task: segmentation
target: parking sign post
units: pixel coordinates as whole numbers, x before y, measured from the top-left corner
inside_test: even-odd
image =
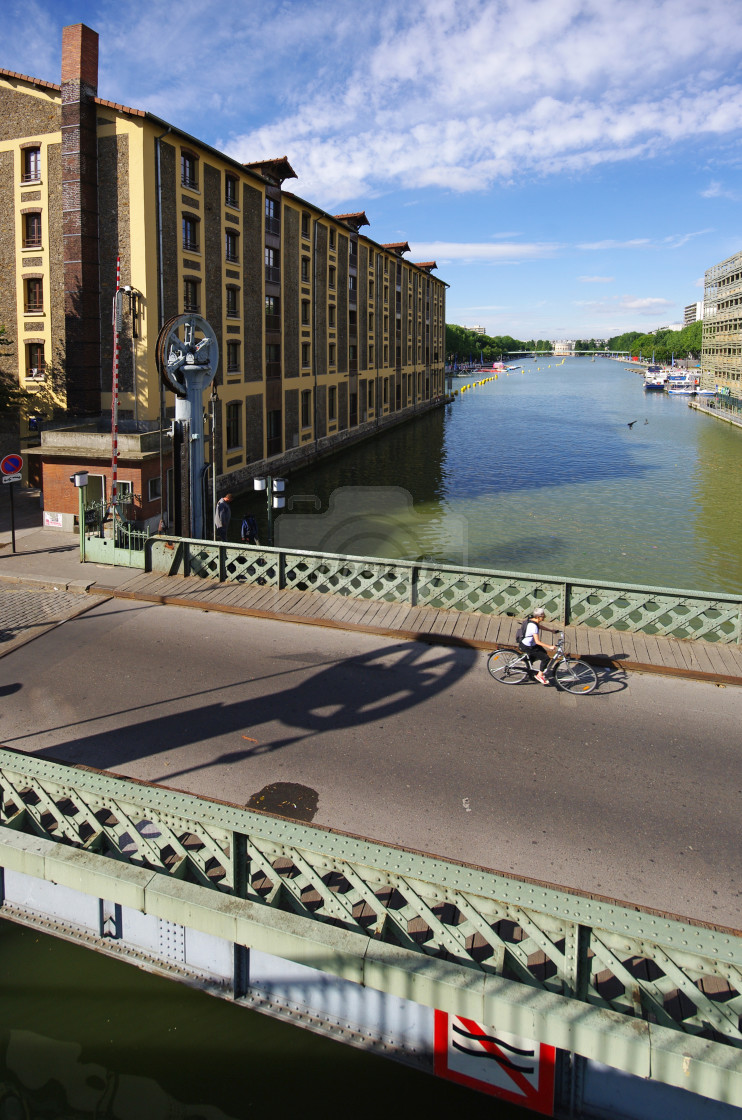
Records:
[[[3,476],[3,483],[9,484],[10,508],[11,532],[12,553],[16,554],[14,511],[14,489],[16,481],[20,481],[23,464],[23,460],[21,456],[17,454],[11,454],[4,457],[0,463],[0,472]]]

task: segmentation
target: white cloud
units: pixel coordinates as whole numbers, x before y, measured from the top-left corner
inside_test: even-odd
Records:
[[[628,312],[634,315],[654,317],[676,310],[677,306],[675,302],[662,297],[639,297],[631,295],[625,295],[607,300],[597,300],[575,301],[576,305],[593,313],[612,318],[623,316]]]
[[[702,198],[725,198],[736,201],[740,199],[739,193],[723,187],[721,181],[712,180],[707,188],[699,192]]]
[[[742,19],[720,19],[717,2],[703,0],[539,0],[420,0],[413,6],[386,0],[363,6],[350,0],[266,0],[229,6],[217,0],[129,0],[124,20],[114,0],[88,0],[84,16],[101,34],[100,95],[151,111],[244,161],[286,154],[300,177],[297,192],[329,208],[353,200],[366,201],[388,190],[434,187],[458,193],[487,191],[493,184],[564,173],[575,174],[633,159],[650,159],[679,144],[683,152],[712,136],[736,139],[742,120]],[[65,16],[56,0],[4,0],[0,65],[58,81],[60,32]],[[184,28],[204,28],[194,50],[184,49]],[[713,181],[704,197],[725,197],[723,186]]]
[[[439,264],[445,262],[515,263],[525,260],[531,260],[551,256],[562,247],[559,243],[497,242],[467,243],[434,241],[432,242],[416,242],[411,245],[410,260],[435,260]]]
[[[590,251],[595,250],[623,249],[642,248],[650,246],[651,242],[649,238],[637,238],[623,241],[610,239],[594,242],[578,244],[577,248]]]
[[[593,276],[581,276],[577,279],[583,283],[611,283],[615,280],[613,277]]]

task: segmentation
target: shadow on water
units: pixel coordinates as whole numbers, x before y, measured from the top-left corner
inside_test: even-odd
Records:
[[[0,921],[0,978],[4,1024],[0,1032],[0,1114],[4,1120],[195,1120],[246,1120],[257,1117],[300,1117],[311,1120],[342,1112],[360,1120],[376,1120],[379,1114],[379,1091],[390,1106],[413,1102],[420,1114],[464,1115],[479,1119],[493,1116],[493,1099],[277,1020],[36,931]],[[503,1120],[527,1119],[533,1114],[502,1102],[495,1113]]]

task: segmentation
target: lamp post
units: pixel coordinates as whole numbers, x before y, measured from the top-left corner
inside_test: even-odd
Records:
[[[81,470],[75,472],[70,478],[70,482],[77,488],[78,494],[78,516],[80,559],[81,563],[85,561],[85,515],[87,488],[89,475],[87,471]]]
[[[268,537],[267,544],[270,548],[273,544],[273,509],[284,509],[286,503],[285,494],[286,480],[268,475],[255,477],[253,481],[255,490],[265,492],[267,501],[267,523]]]

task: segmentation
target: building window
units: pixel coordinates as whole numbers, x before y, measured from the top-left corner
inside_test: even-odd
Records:
[[[181,181],[183,186],[193,189],[196,189],[198,185],[197,168],[197,158],[192,153],[181,152]]]
[[[331,228],[329,231],[329,246],[330,250],[334,251],[336,247],[336,230]]]
[[[389,402],[389,379],[384,377],[383,382],[383,403],[386,407]]]
[[[334,367],[336,363],[336,346],[334,343],[330,343],[328,347],[328,359],[330,367]]]
[[[229,285],[226,289],[226,314],[227,318],[239,318],[239,307],[238,303],[239,295],[239,288],[233,285]]]
[[[389,263],[388,258],[384,258],[384,275],[388,274],[388,267]]]
[[[368,407],[369,409],[373,408],[374,400],[374,383],[371,379],[368,382]]]
[[[280,282],[280,268],[278,262],[278,256],[277,251],[269,247],[265,247],[265,277],[267,281]]]
[[[349,346],[349,358],[350,364],[352,369],[357,367],[357,344],[350,343]]]
[[[229,402],[226,407],[226,441],[228,450],[234,449],[241,446],[241,402]]]
[[[383,329],[385,334],[388,333],[389,327],[389,317],[385,314],[383,318]]]
[[[368,287],[368,292],[369,300],[373,302],[374,296],[374,280],[369,278]]]
[[[280,344],[268,343],[266,346],[266,375],[269,377],[280,377],[281,373],[281,349]]]
[[[182,222],[183,249],[190,252],[198,251],[198,219],[190,215],[183,215]]]
[[[336,324],[336,307],[333,303],[328,306],[328,324],[330,328],[335,328]]]
[[[388,303],[388,291],[389,293],[388,285],[385,284],[384,287],[383,291],[383,295],[384,303]]]
[[[241,346],[240,341],[228,341],[227,346],[227,372],[239,372],[241,368],[240,358]]]
[[[25,214],[23,229],[23,248],[29,248],[40,247],[42,243],[42,237],[41,214],[37,213]]]
[[[369,252],[369,260],[368,258],[369,267],[372,268],[374,263],[374,253],[373,249],[370,249]]]
[[[349,291],[353,292],[357,292],[357,277],[352,274],[349,277]]]
[[[192,279],[184,279],[183,302],[184,313],[193,312],[197,313],[199,310],[199,282]]]
[[[311,427],[311,390],[306,390],[301,392],[301,427],[305,429]]]
[[[148,495],[147,499],[149,503],[158,500],[161,495],[161,480],[159,475],[148,480]]]
[[[43,380],[45,375],[45,368],[44,347],[42,343],[30,343],[26,345],[26,378],[33,380]]]
[[[238,255],[239,233],[228,228],[225,232],[225,255],[227,261],[234,262],[238,262]]]
[[[302,256],[301,261],[301,281],[308,282],[310,278],[310,260],[307,256]]]
[[[309,325],[310,319],[310,300],[301,300],[301,321],[302,325]]]
[[[39,181],[41,177],[41,152],[40,147],[30,147],[23,150],[23,170],[22,177],[24,182],[28,182]]]
[[[231,175],[225,175],[225,204],[231,206],[238,207],[238,179]]]
[[[310,364],[310,344],[305,342],[301,344],[301,361],[302,367],[308,367]]]
[[[384,344],[383,351],[383,362],[384,366],[388,366],[389,356],[389,349],[387,344]]]
[[[328,392],[328,417],[329,421],[337,421],[337,390],[335,386],[330,386]]]
[[[329,287],[334,290],[336,286],[336,268],[333,266],[329,266]]]
[[[43,312],[43,281],[40,279],[27,279],[25,282],[25,313]]]
[[[265,203],[265,214],[266,232],[276,234],[280,234],[280,223],[278,209],[278,205],[276,201],[270,198],[266,198]]]
[[[302,213],[301,218],[301,233],[304,238],[309,238],[310,232],[310,215],[307,213]]]
[[[276,296],[265,296],[265,326],[266,330],[280,330],[280,299]]]
[[[374,312],[369,310],[368,317],[368,328],[369,332],[373,332],[374,328]]]
[[[374,367],[374,345],[369,343],[368,352],[368,360],[369,368]]]
[[[357,310],[355,306],[348,309],[348,323],[351,328],[356,328],[357,324]]]

